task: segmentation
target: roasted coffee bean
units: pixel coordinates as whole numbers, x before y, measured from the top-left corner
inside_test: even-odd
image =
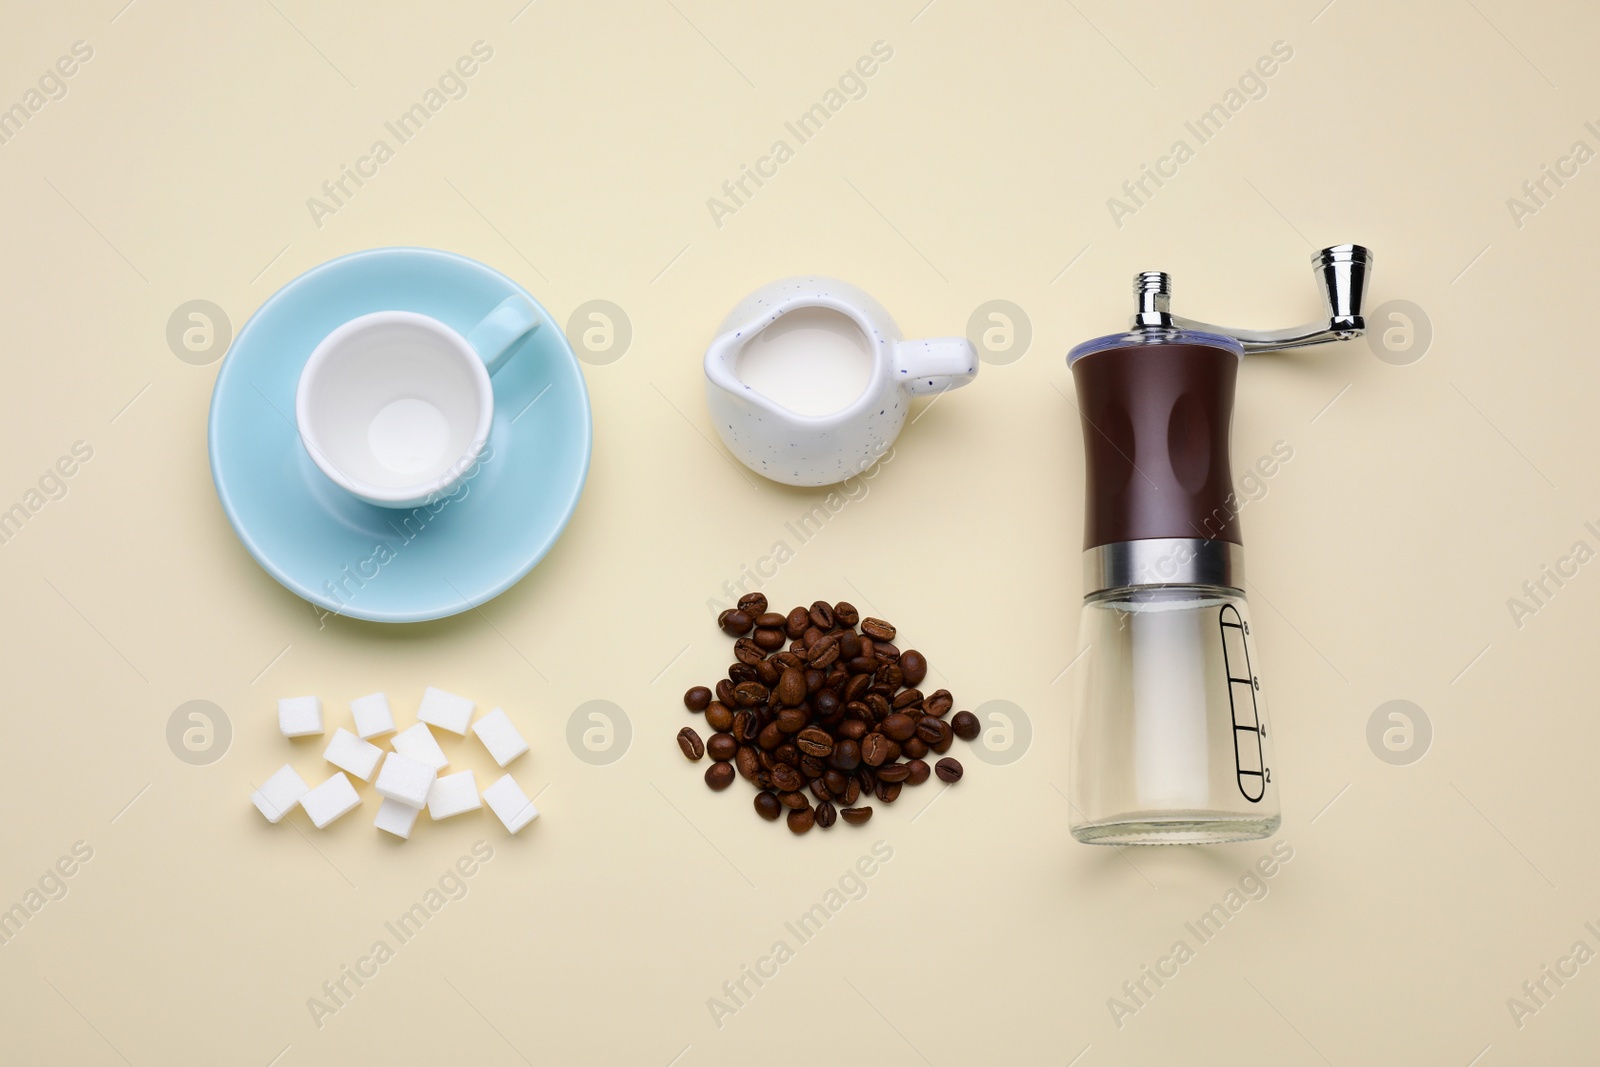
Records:
[[[870,806],[862,807],[851,807],[840,809],[839,814],[849,825],[861,825],[870,820],[873,810]]]
[[[685,706],[692,712],[702,712],[706,710],[712,699],[712,694],[710,689],[704,686],[696,686],[691,688],[685,693],[684,700]]]
[[[865,703],[858,701],[851,701],[844,706],[843,718],[847,721],[857,721],[871,725],[873,720],[871,711]]]
[[[761,791],[755,796],[754,803],[755,809],[760,816],[769,821],[776,820],[782,812],[783,808],[776,795],[769,791]]]
[[[759,718],[755,715],[745,710],[746,717],[741,726],[736,713],[734,727],[729,731],[734,733],[737,740],[748,743],[753,743],[757,740],[762,725]]]
[[[863,654],[848,661],[847,668],[852,674],[866,679],[865,685],[870,685],[874,674],[878,671],[879,664],[876,658]]]
[[[930,744],[930,750],[934,753],[942,755],[950,750],[954,740],[954,732],[951,730],[945,733],[939,741]]]
[[[754,624],[757,628],[776,629],[782,630],[785,625],[785,617],[779,613],[767,612],[757,617]]]
[[[720,791],[731,785],[736,776],[735,772],[731,764],[726,762],[712,762],[704,775],[706,783],[711,789]]]
[[[777,650],[782,648],[784,644],[784,638],[782,630],[758,628],[752,640],[758,648],[768,652]]]
[[[924,699],[922,706],[925,713],[934,717],[941,718],[953,708],[953,698],[947,690],[939,689]]]
[[[862,632],[875,640],[892,641],[896,634],[896,628],[885,620],[869,617],[861,620],[860,624]]]
[[[708,706],[705,711],[707,725],[714,730],[729,731],[735,719],[735,713],[726,705],[719,701],[713,701]]]
[[[815,818],[812,811],[807,808],[791,810],[788,814],[787,819],[788,828],[797,835],[808,832],[814,824]]]
[[[737,609],[729,609],[722,612],[718,618],[718,624],[721,629],[730,636],[741,637],[748,634],[753,625],[753,618],[744,611]]]
[[[769,751],[776,748],[783,743],[783,735],[776,723],[772,722],[762,727],[757,736],[756,740],[759,747]]]
[[[843,799],[844,805],[854,805],[860,797],[861,787],[859,780],[852,776],[847,779],[846,786],[846,790]]]
[[[885,804],[893,803],[898,797],[902,789],[902,782],[886,782],[880,780],[875,789],[875,797]]]
[[[813,626],[808,626],[800,639],[804,648],[809,651],[824,635],[822,631]]]
[[[797,748],[791,743],[785,742],[772,751],[772,755],[775,762],[782,763],[798,768],[801,754]]]
[[[757,750],[748,745],[740,745],[736,752],[734,762],[740,775],[748,780],[753,780],[760,769]]]
[[[860,748],[856,740],[847,737],[836,742],[829,757],[829,762],[835,769],[847,772],[855,770],[860,766],[861,758]]]
[[[806,650],[805,642],[800,639],[793,639],[787,650],[792,653],[803,656]]]
[[[864,737],[870,728],[867,722],[857,719],[848,719],[838,724],[834,731],[839,737],[857,741]]]
[[[705,750],[713,760],[720,761],[732,760],[738,748],[737,740],[730,734],[725,732],[718,732],[711,735],[705,746]]]
[[[898,690],[902,684],[903,680],[900,669],[897,664],[891,663],[881,664],[875,675],[875,685],[883,688],[891,694]]]
[[[727,679],[722,679],[715,684],[714,691],[717,700],[732,708],[736,703],[734,696],[734,683]]]
[[[834,605],[833,610],[836,623],[842,627],[854,627],[861,620],[856,608],[848,602],[839,602]]]
[[[950,725],[943,720],[929,716],[924,716],[916,725],[916,735],[931,747],[937,750],[939,743],[944,740],[947,744],[952,731]]]
[[[836,808],[832,802],[824,799],[815,807],[814,816],[816,825],[824,829],[830,828],[835,824],[837,817]]]
[[[791,809],[797,809],[809,807],[809,802],[803,794],[796,791],[778,792],[777,797],[782,806]]]
[[[897,664],[900,654],[898,648],[887,641],[879,640],[874,642],[874,654],[880,664],[892,662]]]
[[[830,690],[825,689],[817,693],[812,703],[817,720],[822,723],[830,725],[842,720],[842,714],[843,704],[837,694]]]
[[[808,695],[821,694],[828,686],[828,678],[826,673],[819,669],[806,667],[803,674]]]
[[[773,786],[771,778],[770,771],[763,769],[756,774],[752,780],[758,789],[765,790],[771,790]]]
[[[927,660],[918,650],[907,650],[900,656],[899,665],[904,675],[904,684],[909,687],[917,687],[926,676],[928,667]]]
[[[741,637],[735,642],[734,653],[735,657],[740,663],[753,664],[761,661],[765,656],[765,650],[751,637]]]
[[[791,734],[800,730],[806,723],[809,717],[809,711],[803,707],[794,707],[781,709],[775,720],[780,730],[786,734]]]
[[[790,639],[795,640],[801,638],[810,625],[809,611],[805,608],[797,606],[788,613],[785,625],[785,632]]]
[[[807,696],[806,678],[802,671],[791,667],[783,670],[778,680],[775,695],[777,703],[791,707],[799,705]]]
[[[885,762],[889,757],[889,747],[892,742],[881,733],[874,731],[866,735],[861,742],[861,756],[862,762],[869,766],[875,767]]]
[[[782,672],[784,668],[771,660],[764,660],[754,665],[756,679],[770,689],[776,686],[781,679]]]
[[[971,711],[959,711],[951,720],[951,726],[956,736],[966,741],[976,740],[981,731],[981,723]]]
[[[919,737],[913,736],[902,744],[902,750],[904,755],[912,759],[919,759],[928,754],[929,746]]]
[[[770,694],[768,689],[762,683],[750,681],[737,684],[734,691],[735,702],[741,707],[757,707],[765,705],[768,701]]]
[[[733,682],[736,686],[744,682],[757,680],[759,676],[756,665],[736,662],[730,665],[726,673],[729,680]]]
[[[796,737],[795,744],[805,754],[821,758],[827,758],[833,752],[835,745],[832,737],[826,730],[819,727],[810,727],[800,731]]]
[[[841,698],[847,703],[861,700],[866,694],[872,683],[871,675],[866,674],[855,674],[846,683]]]
[[[839,631],[839,646],[841,659],[847,661],[861,655],[861,637],[852,630]]]
[[[768,601],[765,595],[758,592],[748,593],[741,597],[737,604],[738,609],[744,611],[753,619],[766,612],[768,607]]]
[[[771,770],[772,779],[775,787],[782,791],[791,792],[801,789],[804,785],[804,781],[799,772],[795,768],[783,763],[778,763]]]
[[[808,755],[802,754],[800,760],[799,768],[804,776],[808,778],[822,777],[828,771],[828,765],[824,759]]]
[[[911,764],[896,762],[894,763],[886,763],[877,769],[877,777],[880,782],[902,782],[908,780],[911,773]]]
[[[920,758],[916,758],[909,761],[906,765],[910,770],[906,781],[913,786],[923,784],[931,774],[931,770],[927,763]]]
[[[684,726],[677,735],[677,740],[680,748],[686,758],[692,761],[699,761],[705,755],[705,747],[700,737],[692,727]],[[728,736],[719,734],[713,736]]]
[[[821,801],[827,801],[830,795],[825,782],[821,777],[810,779],[809,786],[808,786],[816,800]]]
[[[811,646],[807,651],[808,665],[815,669],[825,669],[833,665],[839,659],[839,642],[835,637],[829,635],[822,638]]]
[[[888,737],[898,742],[903,742],[912,737],[916,729],[916,725],[910,716],[896,712],[887,716],[879,726],[881,732]]]
[[[848,783],[846,776],[838,770],[830,769],[824,773],[824,781],[831,795],[841,798],[846,794]]]
[[[868,692],[864,702],[871,712],[872,717],[875,722],[880,722],[890,714],[892,709],[888,700],[882,693]]]
[[[891,702],[892,708],[897,711],[920,706],[924,696],[919,690],[912,688],[903,691],[895,695]]]
[[[815,626],[824,631],[832,629],[835,623],[835,614],[832,607],[827,602],[817,601],[812,604],[809,611],[810,619]]]
[[[953,783],[959,781],[963,775],[964,770],[960,762],[956,759],[947,757],[939,760],[935,766],[935,772],[939,779],[948,783]]]

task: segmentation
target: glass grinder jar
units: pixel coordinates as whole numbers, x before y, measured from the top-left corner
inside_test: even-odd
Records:
[[[1170,314],[1170,278],[1163,272],[1143,272],[1133,282],[1138,306],[1128,332],[1083,342],[1067,356],[1078,393],[1086,460],[1084,595],[1080,633],[1088,652],[1078,680],[1071,741],[1071,833],[1081,842],[1108,844],[1216,843],[1269,837],[1281,822],[1266,705],[1245,595],[1242,541],[1229,461],[1229,433],[1237,371],[1243,355],[1350,339],[1363,332],[1362,300],[1373,257],[1360,245],[1340,245],[1318,251],[1312,262],[1327,303],[1327,321],[1276,331],[1227,330]]]

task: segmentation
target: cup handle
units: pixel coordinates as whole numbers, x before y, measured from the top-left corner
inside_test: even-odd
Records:
[[[978,368],[978,357],[970,341],[964,338],[934,338],[898,342],[895,347],[895,375],[903,388],[913,395],[937,394],[966,384],[975,378]]]
[[[466,336],[467,341],[483,360],[491,376],[505,363],[507,356],[518,340],[539,327],[540,321],[535,307],[522,295],[512,295],[504,300],[485,316]]]

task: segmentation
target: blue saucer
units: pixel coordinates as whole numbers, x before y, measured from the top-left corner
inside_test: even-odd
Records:
[[[277,291],[244,325],[224,359],[214,387],[209,422],[209,456],[219,500],[243,545],[266,571],[295,594],[335,614],[382,622],[417,622],[449,616],[484,603],[514,585],[547,553],[570,520],[585,482],[591,451],[591,415],[583,375],[561,328],[536,301],[542,324],[516,345],[494,377],[495,414],[484,459],[452,495],[416,509],[392,510],[365,504],[337,488],[309,459],[295,427],[295,394],[300,372],[316,344],[339,324],[369,312],[398,309],[430,314],[463,334],[512,293],[534,298],[505,275],[460,255],[420,248],[387,248],[355,253],[315,267]]]

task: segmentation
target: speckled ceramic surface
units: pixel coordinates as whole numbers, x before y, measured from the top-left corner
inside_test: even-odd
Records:
[[[735,456],[756,472],[776,481],[799,486],[829,485],[866,470],[888,450],[904,424],[913,396],[939,393],[968,383],[977,375],[978,358],[970,342],[960,337],[905,341],[887,311],[867,293],[843,281],[816,275],[777,280],[748,295],[724,320],[705,357],[707,400],[719,435]],[[791,410],[742,381],[737,374],[738,355],[744,347],[790,311],[824,307],[848,317],[861,329],[871,356],[871,371],[865,390],[844,408],[825,415],[808,415]]]

